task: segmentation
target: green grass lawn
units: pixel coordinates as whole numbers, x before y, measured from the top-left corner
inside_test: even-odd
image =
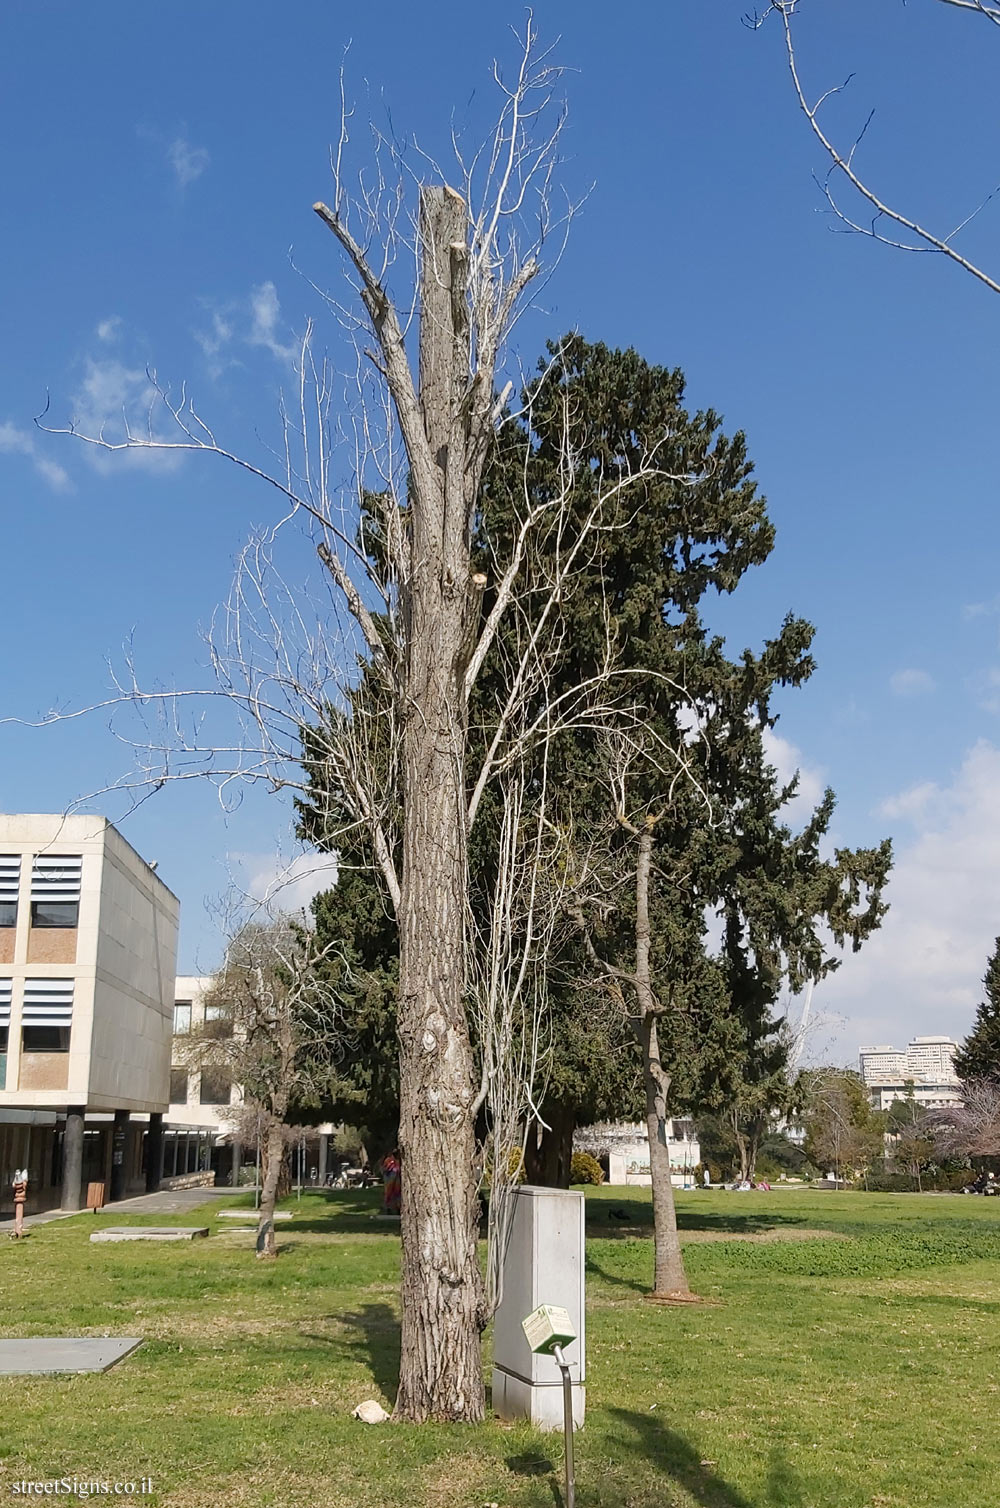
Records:
[[[588,1413],[576,1445],[579,1508],[995,1508],[1000,1474],[1000,1200],[837,1193],[696,1193],[678,1198],[691,1283],[709,1302],[691,1309],[660,1309],[643,1302],[652,1264],[648,1203],[639,1191],[597,1191],[588,1200]],[[64,1379],[0,1379],[0,1493],[20,1478],[154,1479],[153,1505],[314,1505],[318,1508],[422,1508],[426,1505],[552,1505],[559,1500],[550,1466],[560,1466],[561,1441],[520,1426],[369,1427],[352,1419],[351,1409],[367,1396],[392,1401],[398,1357],[398,1233],[371,1219],[377,1195],[315,1193],[288,1202],[296,1218],[279,1230],[280,1260],[265,1266],[254,1261],[252,1238],[213,1218],[214,1207],[156,1223],[212,1224],[210,1240],[182,1246],[88,1244],[96,1223],[125,1224],[120,1215],[84,1216],[35,1228],[29,1241],[0,1243],[0,1335],[136,1334],[145,1346],[108,1374]],[[633,1219],[612,1223],[607,1208],[625,1204]]]

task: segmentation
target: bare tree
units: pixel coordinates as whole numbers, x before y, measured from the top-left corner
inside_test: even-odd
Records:
[[[871,1163],[884,1149],[885,1118],[881,1113],[872,1109],[864,1083],[856,1074],[842,1069],[827,1068],[805,1072],[803,1076],[804,1120],[807,1132],[806,1151],[815,1164],[833,1169],[837,1182],[849,1174],[866,1176]]]
[[[267,922],[252,921],[239,928],[228,943],[224,965],[214,977],[205,997],[206,1019],[184,1042],[185,1060],[203,1069],[223,1067],[241,1091],[243,1103],[236,1123],[253,1118],[262,1153],[263,1171],[256,1250],[259,1258],[275,1258],[274,1209],[295,1113],[320,1106],[335,1095],[344,1041],[336,994],[321,978],[319,969],[331,949],[316,950],[310,932],[286,916]]]
[[[654,1218],[654,1298],[681,1302],[691,1298],[678,1236],[667,1131],[671,1072],[661,1055],[658,1027],[674,1002],[659,996],[653,982],[650,894],[656,826],[672,802],[679,780],[698,786],[684,745],[672,750],[650,728],[630,732],[621,731],[608,740],[608,783],[614,801],[616,826],[626,839],[624,854],[608,867],[601,842],[591,845],[588,854],[568,857],[572,875],[569,903],[588,956],[625,1013],[641,1051]],[[611,906],[624,884],[634,894],[633,965],[627,969],[607,958],[597,945],[595,919]],[[636,812],[629,784],[637,766],[652,767],[664,779],[659,801]],[[712,822],[711,804],[705,796],[706,825]]]
[[[523,1174],[527,1131],[539,1119],[538,1099],[550,1048],[547,1014],[547,962],[562,913],[557,848],[552,837],[547,798],[547,748],[544,744],[537,786],[522,758],[501,777],[502,813],[492,897],[480,917],[473,910],[470,921],[474,938],[470,984],[473,1023],[481,1065],[481,1083],[476,1105],[484,1110],[487,1124],[485,1158],[489,1180],[489,1210],[486,1300],[492,1313],[502,1297],[504,1263],[514,1212],[513,1195]]]
[[[961,1103],[929,1111],[924,1123],[933,1136],[937,1147],[945,1157],[1000,1158],[1000,1083],[982,1079],[963,1083]]]
[[[884,192],[876,189],[859,164],[859,152],[875,113],[871,110],[854,141],[848,146],[837,145],[825,124],[821,112],[830,99],[842,93],[847,84],[835,85],[812,97],[804,86],[796,45],[796,18],[810,0],[774,0],[762,11],[747,15],[747,24],[756,29],[773,17],[782,31],[787,64],[796,101],[830,166],[820,184],[825,200],[843,230],[867,236],[897,250],[943,256],[995,292],[1000,292],[1000,275],[993,275],[958,249],[957,238],[997,194],[995,185],[951,230],[933,228],[890,202]],[[964,13],[1000,27],[1000,5],[993,0],[928,0]],[[856,210],[845,207],[839,193],[845,187],[859,205]]]
[[[327,837],[362,832],[395,910],[400,935],[399,1035],[402,1163],[402,1347],[397,1419],[480,1420],[485,1408],[479,1333],[490,1316],[477,1256],[479,1160],[475,1124],[481,1089],[470,1025],[469,835],[485,790],[570,710],[535,712],[559,609],[594,531],[620,512],[623,493],[659,472],[658,441],[639,462],[612,466],[598,478],[591,509],[582,521],[568,507],[578,463],[566,433],[559,486],[540,500],[525,486],[508,554],[492,558],[490,575],[474,568],[471,548],[484,463],[513,385],[502,385],[501,353],[553,226],[549,197],[562,117],[554,93],[559,73],[537,49],[530,20],[512,82],[494,72],[503,102],[496,130],[467,161],[458,156],[458,190],[431,164],[410,179],[394,144],[376,137],[376,169],[352,200],[344,167],[349,112],[333,157],[334,198],[313,207],[346,258],[360,310],[326,299],[357,339],[357,402],[349,425],[336,413],[331,369],[314,355],[311,328],[302,343],[297,399],[285,407],[283,443],[277,466],[256,465],[219,441],[187,397],[156,388],[176,438],[164,438],[159,422],[78,437],[109,450],[149,447],[219,455],[276,489],[287,502],[287,517],[310,526],[328,595],[318,603],[276,572],[272,548],[278,525],[248,547],[212,646],[218,685],[209,693],[241,708],[245,728],[227,749],[181,727],[184,698],[147,692],[129,669],[114,699],[162,716],[143,750],[145,783],[215,774],[304,791],[301,733],[313,733],[311,760],[332,793]],[[468,700],[502,625],[521,614],[492,737],[476,769],[469,769]],[[533,541],[544,528],[561,543],[546,590],[519,604],[518,587]],[[333,479],[338,427],[353,457],[354,484],[344,496]],[[408,293],[391,288],[408,250],[417,270]],[[378,692],[357,698],[359,659]],[[407,219],[408,183],[416,187],[417,211]]]

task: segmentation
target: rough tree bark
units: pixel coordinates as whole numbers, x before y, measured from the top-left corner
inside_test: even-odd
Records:
[[[419,368],[420,404],[432,469],[413,478],[411,576],[407,588],[408,613],[404,755],[403,843],[399,925],[400,1146],[402,1162],[402,1353],[397,1418],[479,1421],[485,1410],[480,1341],[485,1301],[477,1256],[478,1192],[474,1114],[474,1063],[465,1010],[467,840],[465,668],[464,659],[481,598],[473,583],[470,555],[470,459],[466,390],[469,358],[465,286],[467,210],[462,198],[447,187],[421,190],[422,269]]]
[[[281,1169],[285,1150],[284,1125],[277,1116],[271,1115],[268,1122],[263,1149],[264,1170],[258,1219],[256,1250],[258,1258],[271,1259],[277,1257],[274,1215]]]

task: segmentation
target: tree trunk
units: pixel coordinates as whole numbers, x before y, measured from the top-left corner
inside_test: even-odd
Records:
[[[667,1096],[670,1080],[661,1062],[657,1029],[657,1005],[651,977],[651,929],[649,911],[649,887],[655,819],[648,817],[640,832],[636,885],[636,963],[635,986],[640,1011],[639,1034],[642,1050],[654,1222],[654,1283],[652,1296],[656,1298],[690,1298],[690,1292],[684,1268],[677,1228],[667,1135]]]
[[[526,1178],[529,1183],[553,1188],[568,1188],[570,1182],[573,1140],[576,1123],[576,1114],[572,1107],[556,1102],[544,1102],[541,1113],[547,1124],[538,1137],[532,1129],[525,1152],[525,1166]]]
[[[751,1153],[748,1139],[734,1122],[733,1131],[739,1160],[738,1179],[739,1184],[751,1178]]]
[[[258,1258],[271,1259],[276,1257],[274,1213],[280,1175],[285,1149],[284,1127],[280,1120],[270,1116],[264,1143],[264,1170],[259,1211],[256,1251]]]
[[[407,1420],[482,1420],[485,1409],[480,1337],[486,1311],[478,1255],[478,1180],[474,1119],[474,1062],[465,1012],[467,887],[464,665],[474,593],[471,583],[466,421],[462,404],[470,354],[464,329],[467,208],[453,190],[424,188],[421,197],[422,271],[420,337],[420,401],[435,476],[414,477],[405,681],[402,872],[399,904],[400,974],[399,993],[402,1298],[401,1374],[394,1417]]]
[[[660,1060],[655,1016],[650,1016],[643,1025],[644,1084],[645,1090],[654,1222],[654,1282],[652,1296],[656,1298],[686,1298],[690,1296],[678,1235],[667,1135],[666,1094],[669,1082]]]

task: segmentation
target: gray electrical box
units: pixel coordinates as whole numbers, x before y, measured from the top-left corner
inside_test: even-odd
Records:
[[[524,1418],[543,1429],[558,1429],[563,1427],[562,1376],[552,1355],[532,1352],[522,1324],[524,1318],[543,1305],[556,1305],[568,1313],[576,1338],[567,1348],[573,1386],[573,1415],[576,1428],[583,1424],[585,1408],[584,1195],[578,1192],[524,1185],[517,1190],[511,1232],[504,1263],[503,1295],[494,1320],[493,1408],[504,1419]]]

